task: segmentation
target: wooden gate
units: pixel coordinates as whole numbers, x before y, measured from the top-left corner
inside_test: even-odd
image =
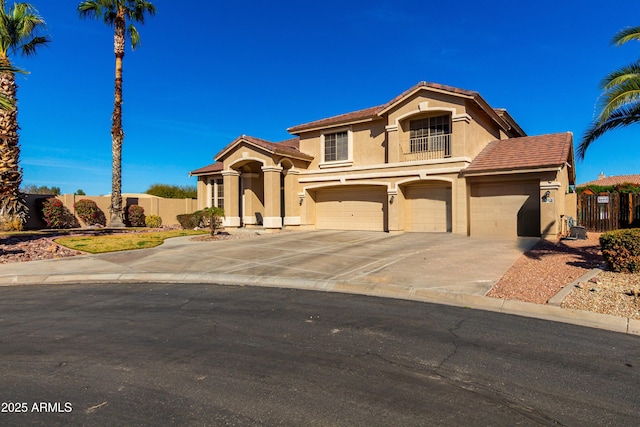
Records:
[[[588,231],[602,232],[625,228],[640,227],[640,193],[610,193],[588,194],[583,194],[578,197],[578,224],[585,227]]]

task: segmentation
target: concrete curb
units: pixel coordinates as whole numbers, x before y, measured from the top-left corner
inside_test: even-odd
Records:
[[[562,302],[566,296],[570,294],[575,288],[579,283],[587,281],[599,274],[603,270],[599,268],[594,268],[580,277],[563,288],[546,303],[549,305],[560,307]]]
[[[481,296],[430,290],[398,285],[343,282],[328,280],[316,280],[258,276],[223,274],[191,273],[178,274],[166,273],[113,273],[74,275],[36,275],[4,276],[0,277],[0,286],[11,286],[33,284],[56,285],[117,283],[173,283],[212,284],[226,286],[258,286],[322,291],[400,299],[476,309],[577,325],[636,335],[640,335],[640,320],[577,310],[559,308],[559,304],[577,282],[588,280],[602,270],[594,269],[566,287],[553,297],[554,303],[545,305]]]

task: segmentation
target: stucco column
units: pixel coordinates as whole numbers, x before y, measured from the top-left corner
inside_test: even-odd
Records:
[[[394,124],[385,127],[386,132],[387,146],[387,162],[390,163],[402,162],[402,152],[399,139],[398,125]]]
[[[264,200],[265,212],[263,220],[263,224],[264,228],[282,228],[281,205],[281,195],[280,180],[282,168],[277,166],[263,166],[262,170],[264,174]]]
[[[395,233],[400,231],[404,228],[400,224],[400,212],[401,198],[399,193],[397,189],[388,189],[387,192],[387,231],[390,233]]]
[[[241,221],[240,222],[239,203],[239,172],[234,170],[222,171],[225,200],[225,216],[223,222],[223,227],[240,227]]]
[[[212,206],[213,190],[213,186],[214,186],[212,182],[213,178],[207,178],[206,181],[206,193],[205,206],[203,207],[207,207],[207,208]]]
[[[561,185],[559,182],[553,181],[541,181],[540,186],[540,223],[541,237],[547,239],[554,240],[557,236],[560,230],[560,221],[558,205],[558,199],[557,195]]]
[[[247,173],[245,172],[241,174],[243,194],[243,209],[242,216],[244,225],[256,225],[258,222],[256,216],[256,212],[261,212],[260,203],[255,191],[259,175],[256,173]]]
[[[207,187],[208,177],[198,177],[197,186],[197,210],[201,210],[206,207]]]
[[[295,225],[297,226],[301,224],[301,207],[299,202],[300,198],[298,196],[298,178],[300,173],[298,170],[290,169],[286,171],[284,190],[285,204],[285,211],[284,226],[290,226]]]

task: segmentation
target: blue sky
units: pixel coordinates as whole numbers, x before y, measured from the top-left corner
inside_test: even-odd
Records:
[[[192,1],[188,10],[181,1],[154,0],[158,13],[139,28],[143,44],[134,52],[127,48],[124,64],[124,103],[123,192],[143,192],[153,183],[196,185],[188,172],[213,162],[212,156],[242,133],[274,141],[288,139],[287,127],[384,103],[422,80],[477,91],[493,107],[506,109],[529,135],[572,131],[576,145],[596,111],[600,80],[610,71],[640,58],[639,42],[616,48],[610,45],[611,36],[624,27],[639,25],[640,2],[627,0],[608,3],[601,1],[539,1],[533,2],[460,0],[450,3],[412,0],[236,2]],[[65,194],[81,189],[90,195],[107,194],[111,191],[111,116],[113,105],[114,63],[112,31],[99,21],[80,20],[76,11],[78,1],[31,0],[47,23],[52,43],[33,58],[13,57],[14,64],[31,72],[18,78],[23,185],[59,186]],[[640,124],[601,138],[590,148],[584,161],[576,164],[579,183],[595,179],[600,171],[608,175],[640,173]]]

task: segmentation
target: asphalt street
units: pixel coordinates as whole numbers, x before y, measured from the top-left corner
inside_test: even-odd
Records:
[[[235,426],[272,425],[299,426],[536,425],[622,426],[637,425],[640,415],[640,340],[637,336],[477,310],[374,297],[283,289],[187,284],[20,285],[0,288],[0,425],[228,425]]]

